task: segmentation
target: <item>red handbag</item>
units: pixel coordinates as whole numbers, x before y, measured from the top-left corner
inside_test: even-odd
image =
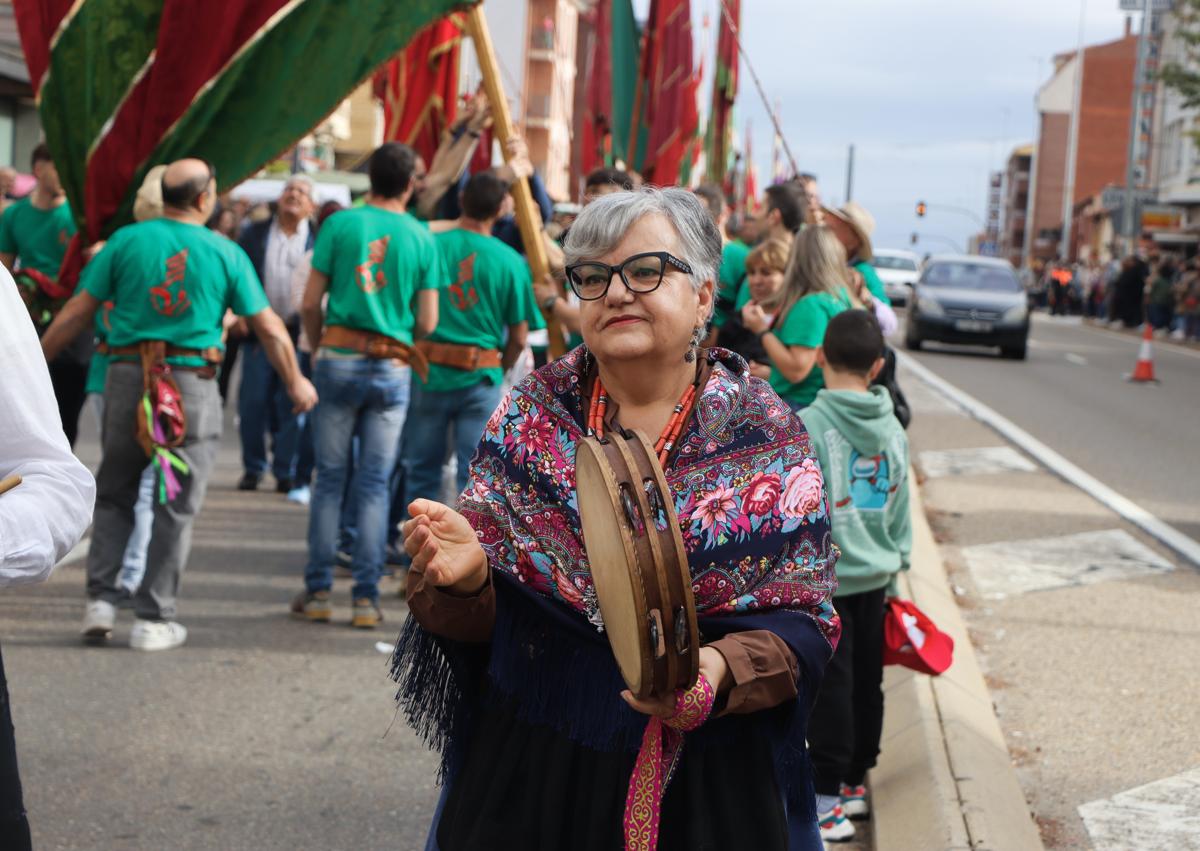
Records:
[[[884,617],[883,665],[898,664],[923,673],[936,676],[948,669],[952,663],[954,643],[952,638],[938,629],[936,625],[911,601],[895,598],[887,601]]]

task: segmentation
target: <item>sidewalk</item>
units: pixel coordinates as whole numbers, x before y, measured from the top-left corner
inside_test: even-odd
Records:
[[[1016,774],[964,620],[953,595],[925,511],[920,488],[914,474],[910,478],[914,535],[911,572],[900,579],[901,596],[914,601],[955,643],[953,666],[940,677],[932,678],[901,667],[888,667],[885,679],[885,723],[879,764],[871,773],[869,782],[874,805],[875,850],[882,851],[986,848],[995,851],[1037,851],[1042,845]]]

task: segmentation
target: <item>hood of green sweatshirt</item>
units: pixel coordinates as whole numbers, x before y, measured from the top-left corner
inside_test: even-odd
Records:
[[[874,385],[868,392],[821,389],[810,407],[801,413],[802,420],[807,411],[818,411],[832,422],[837,429],[862,456],[872,457],[882,452],[895,424],[892,400],[886,388]]]

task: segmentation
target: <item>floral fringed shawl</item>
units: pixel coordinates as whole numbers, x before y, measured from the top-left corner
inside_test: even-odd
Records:
[[[451,775],[479,701],[493,689],[515,704],[525,721],[548,725],[591,749],[636,751],[646,721],[618,698],[623,684],[606,642],[581,530],[575,490],[575,449],[583,434],[586,402],[578,389],[586,382],[588,354],[583,346],[530,375],[503,400],[487,424],[471,466],[470,480],[457,505],[476,531],[489,560],[497,590],[496,624],[489,648],[468,647],[433,637],[409,617],[393,658],[393,676],[400,685],[398,699],[414,727],[440,752]],[[803,731],[810,703],[841,629],[830,600],[836,585],[828,509],[820,471],[804,427],[766,382],[749,377],[744,360],[726,350],[707,351],[711,371],[666,471],[689,561],[702,641],[743,630],[766,629],[776,633],[796,655],[801,673],[800,698],[777,726],[776,768],[804,761]],[[707,735],[719,735],[728,717],[712,720],[689,737],[700,746]]]

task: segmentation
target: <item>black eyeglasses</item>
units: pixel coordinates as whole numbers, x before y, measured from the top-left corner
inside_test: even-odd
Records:
[[[598,300],[606,295],[614,275],[619,274],[626,288],[632,292],[644,294],[652,292],[659,287],[670,266],[686,274],[692,274],[694,269],[690,265],[665,251],[638,253],[613,266],[595,261],[582,262],[568,265],[565,270],[568,283],[580,300]]]

